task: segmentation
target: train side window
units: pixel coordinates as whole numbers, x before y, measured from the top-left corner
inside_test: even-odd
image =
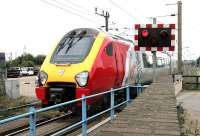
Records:
[[[108,56],[112,56],[113,54],[113,48],[112,43],[109,43],[107,47],[106,48],[106,53]]]
[[[151,55],[150,57],[148,56],[146,55],[148,54],[142,53],[142,57],[144,66],[144,68],[149,68],[153,67],[153,62],[151,57],[150,59]]]

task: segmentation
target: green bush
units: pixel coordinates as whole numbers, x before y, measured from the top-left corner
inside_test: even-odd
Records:
[[[44,55],[37,55],[35,58],[33,55],[29,54],[24,54],[20,56],[19,56],[13,60],[12,61],[8,61],[6,62],[6,66],[7,68],[12,67],[31,67],[40,66],[43,62],[46,56]]]

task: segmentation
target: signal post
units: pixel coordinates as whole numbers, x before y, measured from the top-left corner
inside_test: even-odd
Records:
[[[153,57],[153,81],[155,81],[157,76],[156,75],[157,59],[156,52],[157,51],[152,51]],[[153,18],[153,24],[156,24],[156,18]]]

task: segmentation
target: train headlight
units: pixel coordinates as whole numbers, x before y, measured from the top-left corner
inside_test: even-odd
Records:
[[[79,86],[83,87],[84,85],[85,87],[88,81],[88,79],[89,73],[87,71],[83,71],[85,72],[82,72],[78,74],[75,76],[76,82],[77,82]]]
[[[39,72],[39,73],[36,79],[36,85],[44,85],[46,82],[48,78],[47,72],[46,74],[44,71],[43,71]]]

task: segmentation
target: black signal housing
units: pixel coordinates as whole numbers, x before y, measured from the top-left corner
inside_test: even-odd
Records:
[[[170,38],[171,33],[171,29],[169,28],[139,28],[138,31],[138,46],[141,47],[170,47],[171,45],[171,36]]]

